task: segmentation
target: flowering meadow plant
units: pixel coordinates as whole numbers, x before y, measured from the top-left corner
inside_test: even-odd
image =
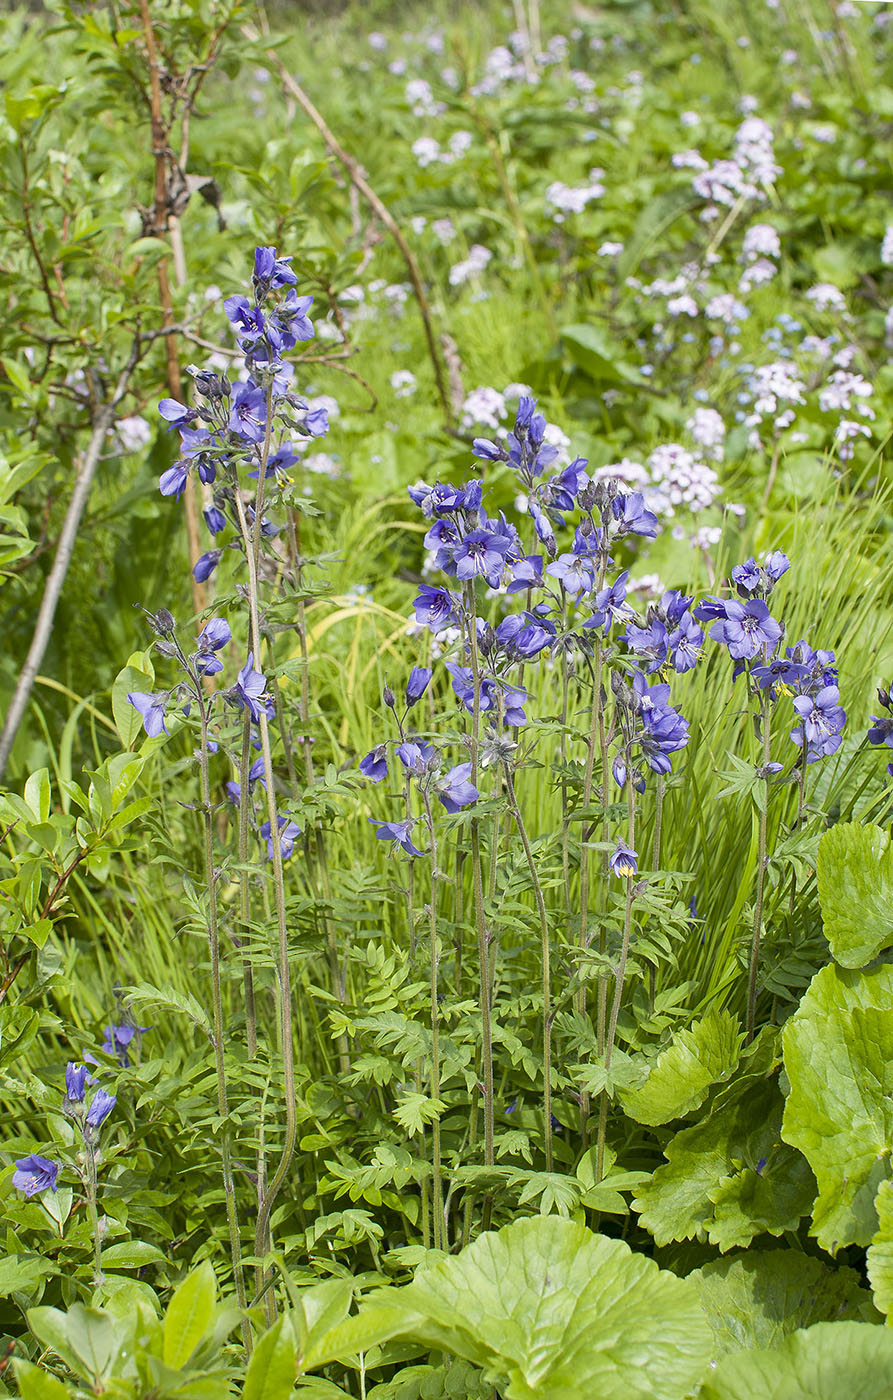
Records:
[[[766,1391],[879,1394],[893,1383],[889,1276],[893,749],[887,373],[893,247],[882,193],[886,22],[863,6],[702,10],[572,13],[556,0],[487,7],[453,27],[434,10],[370,34],[356,9],[280,41],[243,0],[118,2],[107,14],[58,4],[44,42],[66,78],[21,92],[21,66],[40,21],[4,17],[7,173],[0,200],[11,229],[0,387],[0,511],[11,699],[0,733],[0,971],[1,1212],[8,1232],[0,1288],[18,1392],[265,1399],[280,1391],[400,1400],[416,1397],[627,1396],[631,1382],[655,1400],[732,1400]],[[138,151],[130,119],[135,98],[148,118]]]

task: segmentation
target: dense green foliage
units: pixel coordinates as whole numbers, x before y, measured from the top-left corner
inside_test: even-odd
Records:
[[[620,0],[591,11],[556,0],[505,5],[350,6],[333,18],[294,4],[264,11],[243,0],[58,1],[0,15],[0,296],[0,698],[12,715],[55,562],[63,584],[0,790],[0,1202],[7,1252],[0,1262],[0,1394],[182,1397],[569,1400],[882,1397],[893,1384],[893,1031],[893,871],[889,748],[864,738],[893,672],[890,466],[893,257],[887,4]],[[789,691],[758,691],[709,636],[692,671],[660,665],[689,730],[667,776],[609,777],[630,660],[619,641],[561,650],[511,675],[531,693],[511,746],[481,739],[481,703],[459,706],[443,660],[477,663],[477,640],[410,624],[419,584],[439,582],[408,485],[482,477],[490,516],[502,510],[532,539],[518,480],[506,460],[474,460],[473,438],[504,439],[529,390],[561,454],[645,494],[663,525],[656,539],[619,535],[614,555],[641,623],[666,589],[728,598],[731,567],[782,549],[791,561],[771,599],[786,641],[834,651],[847,719],[840,747],[803,766]],[[240,370],[222,298],[248,290],[255,245],[289,255],[316,330],[291,353],[297,394],[330,415],[326,441],[300,438],[298,460],[263,498],[282,534],[263,543],[244,516],[256,479],[235,487],[243,533],[189,536],[183,504],[158,490],[179,449],[158,400],[198,402],[187,365]],[[434,816],[395,762],[381,785],[359,773],[364,754],[415,733],[472,765],[481,800]],[[176,654],[213,615],[233,629],[220,674],[168,705],[165,731],[151,735],[127,695],[165,691],[181,679]],[[230,701],[250,650],[276,707],[255,731]],[[116,1106],[90,1127],[65,1077],[83,1059]],[[236,806],[226,784],[246,780],[252,740],[271,745],[276,781]],[[383,689],[401,698],[414,665],[434,676],[399,737]],[[412,818],[421,857],[377,839],[372,822]],[[519,599],[479,585],[475,608],[493,629]],[[260,832],[277,805],[299,828],[292,850]],[[61,1171],[34,1190],[15,1164],[36,1153]],[[217,569],[196,587],[189,573],[198,552],[225,543]],[[62,544],[79,480],[89,486],[68,562]],[[635,878],[608,865],[621,837],[639,852]],[[211,508],[213,490],[191,477],[194,506]],[[561,586],[562,626],[577,601]]]

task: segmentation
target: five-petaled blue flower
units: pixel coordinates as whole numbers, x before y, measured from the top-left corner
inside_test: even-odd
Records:
[[[765,601],[753,597],[743,604],[732,599],[724,604],[725,616],[713,623],[710,632],[711,637],[727,647],[732,658],[745,661],[750,660],[761,654],[768,658],[775,650],[783,634],[783,628],[770,614]]]
[[[359,765],[360,772],[366,777],[375,782],[380,782],[388,777],[387,744],[382,744],[377,746],[362,759]]]
[[[255,723],[259,722],[262,713],[267,713],[266,677],[261,673],[253,669],[253,653],[249,653],[245,666],[239,672],[237,682],[230,693],[240,706],[249,710],[251,718]]]
[[[26,1197],[32,1197],[46,1190],[57,1191],[57,1181],[60,1169],[59,1164],[36,1154],[32,1154],[15,1162],[15,1170],[11,1181],[15,1188],[22,1191]]]
[[[213,618],[204,627],[198,639],[195,663],[198,673],[204,675],[215,674],[223,669],[223,663],[214,653],[226,646],[231,639],[231,631],[225,619]]]
[[[613,872],[623,878],[630,878],[637,874],[638,868],[637,864],[638,858],[637,853],[622,841],[618,841],[615,851],[609,859],[609,865]]]
[[[168,733],[165,724],[165,706],[169,698],[168,692],[158,693],[149,693],[133,692],[127,694],[127,700],[142,715],[145,732],[150,737],[156,737],[163,732]]]
[[[279,830],[279,842],[281,856],[283,860],[289,859],[293,853],[296,840],[302,833],[302,829],[292,820],[285,815],[279,814],[277,818]],[[262,824],[260,831],[261,838],[266,841],[269,859],[273,860],[274,854],[273,843],[271,837],[271,825],[269,820]]]
[[[414,856],[421,856],[425,854],[413,844],[410,833],[414,823],[413,819],[408,819],[401,822],[385,822],[369,818],[370,822],[376,826],[376,839],[393,842],[408,854]]]
[[[448,813],[454,813],[463,807],[477,801],[480,794],[470,779],[472,768],[472,762],[465,762],[454,766],[449,772],[440,779],[436,785],[437,796]]]

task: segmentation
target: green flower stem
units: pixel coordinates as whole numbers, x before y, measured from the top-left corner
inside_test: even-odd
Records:
[[[652,854],[652,871],[660,870],[663,804],[665,791],[664,776],[658,773],[656,781],[656,794],[655,817]],[[649,964],[649,1005],[652,1013],[654,1009],[656,993],[656,968],[654,964]]]
[[[253,967],[250,954],[251,929],[250,924],[250,873],[248,868],[249,852],[250,785],[249,774],[251,766],[250,717],[247,709],[244,714],[240,766],[239,841],[240,885],[240,916],[243,933],[243,980],[245,999],[247,1048],[250,1057],[255,1058],[257,1051],[257,1019]]]
[[[509,803],[522,844],[527,861],[541,928],[543,1013],[544,1109],[544,1132],[546,1171],[551,1173],[553,1166],[551,1094],[551,1053],[553,1012],[551,1000],[551,980],[550,935],[546,907],[533,853],[517,799],[510,765],[507,761],[503,766]]]
[[[295,1149],[297,1126],[294,1068],[294,1051],[291,1020],[291,984],[283,870],[269,728],[265,710],[261,706],[259,724],[266,779],[265,786],[273,856],[273,878],[278,930],[277,968],[279,980],[280,1029],[285,1117],[285,1134],[278,1165],[259,1201],[255,1234],[255,1252],[258,1257],[267,1252],[269,1222],[273,1206],[287,1175]],[[259,660],[261,634],[259,614],[258,562],[261,533],[263,488],[271,439],[272,385],[267,394],[267,418],[264,442],[260,457],[253,539],[249,530],[240,491],[236,488],[234,495],[240,529],[245,546],[248,569],[248,591],[252,633],[256,655]],[[264,1300],[268,1322],[275,1322],[276,1306],[273,1291],[269,1289]]]
[[[622,1002],[632,927],[632,911],[635,881],[631,874],[627,881],[623,936],[620,959],[615,976],[615,988],[605,1040],[604,1063],[606,1074],[610,1073],[617,1025]],[[595,1182],[601,1181],[603,1177],[609,1093],[606,1087],[601,1094],[596,1157]],[[632,850],[635,844],[635,791],[631,774],[627,775],[628,844]]]
[[[480,967],[480,999],[482,1022],[482,1073],[484,1120],[484,1144],[485,1166],[494,1165],[494,1108],[491,1004],[492,994],[489,941],[485,920],[480,824],[477,819],[473,819],[470,828],[475,913]],[[481,676],[475,622],[476,613],[473,583],[465,584],[466,611],[469,622],[468,633],[473,679],[473,702],[471,748],[471,783],[477,787],[479,769]],[[485,1207],[485,1217],[489,1217],[489,1197]]]
[[[411,965],[415,963],[416,953],[415,874],[415,857],[409,856],[408,863],[406,893]],[[420,1185],[421,1203],[421,1222],[423,1245],[427,1251],[431,1243],[430,1222],[430,1199],[429,1182],[427,1178],[423,1178]],[[404,771],[403,799],[406,819],[412,818],[411,791],[409,774]],[[421,1094],[423,1081],[422,1062],[418,1059],[414,1069],[414,1079],[416,1092]],[[423,1161],[427,1159],[426,1134],[423,1125],[418,1134],[420,1156]]]
[[[101,1264],[102,1246],[97,1205],[97,1187],[98,1177],[95,1148],[91,1143],[85,1141],[86,1155],[86,1180],[87,1204],[93,1245],[94,1267],[94,1287],[99,1287],[103,1279]],[[90,1132],[89,1128],[85,1131]]]
[[[228,1100],[224,1048],[224,1023],[221,987],[219,930],[217,908],[217,882],[213,856],[213,819],[210,795],[208,735],[208,706],[203,693],[200,678],[195,675],[192,679],[199,702],[201,729],[200,767],[202,815],[204,834],[206,876],[209,903],[208,930],[211,960],[213,1023],[213,1039],[217,1087],[217,1108],[221,1141],[222,1172],[232,1265],[238,1305],[243,1311],[242,1332],[246,1353],[250,1355],[252,1342],[250,1326],[244,1312],[247,1302],[241,1254],[241,1245],[229,1137]],[[247,791],[243,789],[243,805],[247,805]],[[99,1245],[97,1236],[97,1269]],[[95,1171],[94,1167],[94,1201],[95,1197]]]
[[[765,778],[766,788],[759,818],[758,858],[757,881],[752,938],[750,952],[746,1028],[747,1044],[753,1040],[755,1032],[758,969],[764,904],[765,878],[767,859],[767,841],[769,790],[769,773]],[[762,762],[764,769],[771,760],[771,701],[761,692],[760,704],[762,745]]]
[[[309,733],[310,713],[309,663],[307,641],[306,611],[303,593],[303,565],[297,516],[290,506],[286,512],[288,549],[295,576],[297,617],[296,626],[302,665],[300,686],[299,713],[302,730],[302,746],[307,785],[312,788],[315,780],[312,750]],[[328,855],[324,831],[315,823],[307,841],[308,865],[321,880],[322,894],[326,901],[324,918],[327,952],[333,988],[341,1004],[346,1004],[347,990],[339,953],[337,933],[331,914],[332,892]],[[336,1043],[342,1076],[350,1074],[352,1069],[348,1038],[342,1033]],[[300,797],[289,744],[285,744],[291,782],[296,799]],[[276,686],[277,706],[280,702]],[[315,850],[311,857],[311,843]]]
[[[422,789],[422,794],[430,843],[431,881],[429,905],[430,996],[431,1055],[429,1085],[429,1094],[435,1106],[440,1097],[440,1068],[439,1035],[437,907],[438,856],[434,822],[428,793]],[[433,1245],[435,1249],[446,1249],[441,1151],[441,1133],[439,1115],[435,1107],[431,1110],[436,1114],[432,1121],[433,1197]]]

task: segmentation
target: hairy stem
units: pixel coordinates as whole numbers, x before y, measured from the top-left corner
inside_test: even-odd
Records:
[[[249,774],[251,766],[250,717],[247,709],[244,713],[240,769],[239,839],[240,889],[240,917],[242,926],[243,948],[242,960],[245,1001],[247,1049],[250,1057],[254,1058],[257,1052],[257,1023],[253,968],[250,953],[250,878],[248,866],[250,799],[250,785]]]
[[[654,826],[652,856],[652,870],[656,871],[660,869],[663,805],[665,789],[664,776],[658,773],[656,783],[655,825]],[[649,964],[649,1005],[652,1013],[654,1009],[656,993],[656,968],[654,964]]]
[[[482,1077],[484,1124],[484,1149],[485,1165],[490,1166],[494,1164],[494,1104],[492,1030],[492,987],[489,940],[485,919],[483,872],[481,858],[481,834],[479,821],[475,818],[470,824],[470,835],[475,915],[479,958],[480,1002],[482,1022]],[[476,631],[476,613],[473,583],[465,584],[466,622],[473,680],[473,700],[471,745],[471,783],[477,788],[480,758],[481,674]],[[484,1208],[485,1223],[489,1221],[491,1202],[487,1196]]]
[[[213,856],[213,819],[210,795],[207,703],[203,694],[200,677],[194,676],[193,680],[200,707],[201,731],[200,770],[204,850],[209,904],[208,909],[208,932],[211,962],[214,1049],[217,1089],[217,1108],[220,1127],[223,1183],[232,1264],[238,1304],[243,1313],[247,1306],[229,1136],[228,1100],[224,1048],[224,1027],[220,967],[220,949],[216,886],[217,882]],[[247,1316],[243,1315],[242,1332],[246,1353],[250,1355],[252,1342]]]
[[[632,927],[632,911],[635,881],[633,875],[627,875],[627,881],[623,935],[620,959],[615,976],[615,986],[610,1015],[605,1038],[604,1063],[606,1074],[610,1072],[617,1026],[623,995]],[[603,1176],[609,1094],[606,1088],[601,1097],[597,1140],[595,1180],[600,1181]],[[628,845],[633,850],[635,841],[635,791],[631,774],[627,774]]]
[[[423,790],[422,794],[431,849],[431,886],[429,904],[430,998],[431,1054],[429,1085],[429,1094],[433,1101],[432,1140],[433,1187],[433,1244],[435,1249],[446,1249],[441,1152],[441,1130],[437,1106],[440,1096],[439,1018],[438,983],[437,893],[438,868],[436,836],[429,794]]]
[[[542,955],[543,1027],[544,1095],[544,1131],[546,1170],[551,1173],[553,1165],[551,1093],[551,1052],[553,1013],[551,1001],[551,979],[550,934],[545,902],[532,849],[517,799],[510,764],[506,761],[504,768],[507,792],[510,806],[526,857],[540,923]]]
[[[754,1039],[757,995],[757,981],[763,914],[767,852],[769,777],[767,772],[765,779],[766,787],[759,817],[759,829],[757,883],[750,954],[746,1024],[746,1039],[748,1044]],[[761,693],[760,709],[761,713],[762,760],[764,769],[771,761],[771,701]]]
[[[277,964],[279,991],[284,1104],[286,1117],[284,1138],[278,1164],[259,1202],[255,1238],[255,1252],[260,1257],[267,1251],[269,1222],[273,1206],[287,1175],[294,1152],[297,1132],[293,1044],[291,1018],[291,984],[283,867],[268,721],[265,708],[261,706],[259,712],[259,726],[266,779],[267,812],[270,826],[278,939]],[[260,460],[253,537],[249,529],[239,488],[233,493],[248,566],[248,591],[252,634],[256,656],[260,659],[260,626],[258,577],[264,484],[271,440],[273,386],[268,390],[265,435]],[[265,1306],[269,1323],[275,1320],[276,1307],[273,1289],[268,1289],[265,1296]]]

